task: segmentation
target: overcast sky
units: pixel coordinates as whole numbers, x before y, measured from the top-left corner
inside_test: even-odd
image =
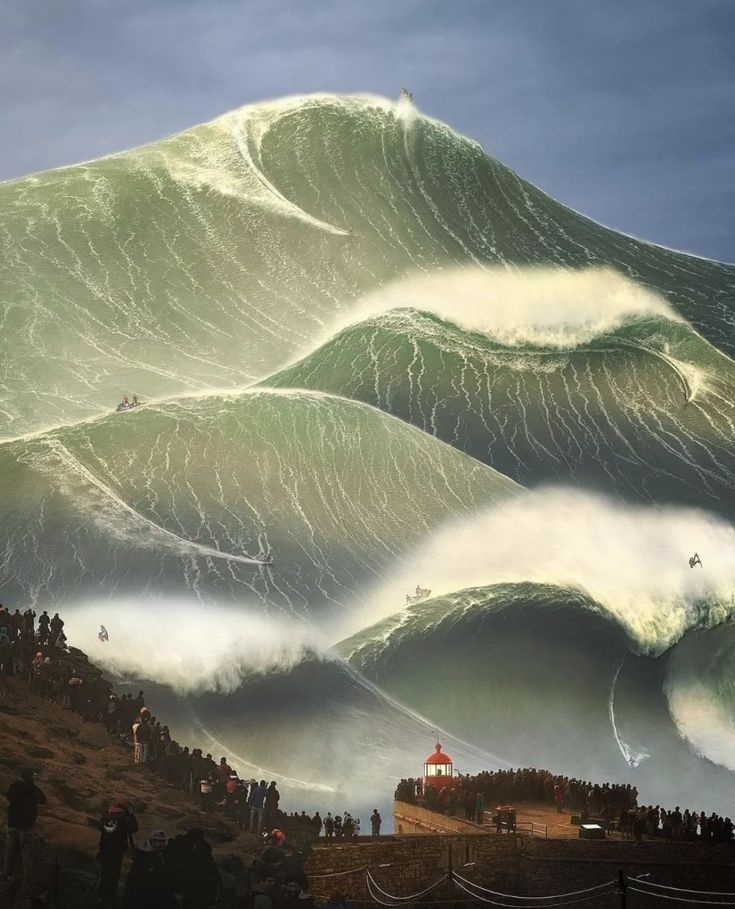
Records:
[[[411,87],[420,109],[481,142],[485,149],[562,202],[610,226],[662,244],[729,261],[735,261],[735,0],[236,0],[0,0],[0,180],[128,148],[193,125],[248,102],[301,92],[370,92],[395,97],[402,84]]]

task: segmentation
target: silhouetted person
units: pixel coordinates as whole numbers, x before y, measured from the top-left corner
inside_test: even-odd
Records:
[[[8,802],[7,830],[3,866],[3,875],[10,876],[17,851],[21,850],[23,865],[23,884],[29,880],[31,869],[31,852],[28,847],[34,835],[39,805],[46,804],[46,796],[33,782],[34,775],[32,769],[24,768],[20,771],[20,779],[10,785],[6,795]]]
[[[379,813],[377,808],[375,808],[370,818],[373,838],[378,838],[380,834],[380,830],[382,819]]]
[[[123,857],[130,844],[132,852],[132,834],[138,831],[138,823],[131,807],[121,800],[116,800],[106,810],[100,822],[101,833],[97,858],[101,866],[99,892],[101,902],[103,909],[111,909],[117,905],[117,891]]]
[[[154,831],[141,849],[136,849],[124,890],[123,899],[123,909],[176,909],[175,893],[175,877],[171,863],[166,853],[168,839],[164,831]]]
[[[205,840],[202,828],[193,828],[184,835],[169,842],[167,853],[175,874],[178,890],[183,896],[183,909],[207,909],[215,899],[218,886],[218,871],[212,855],[211,845]]]

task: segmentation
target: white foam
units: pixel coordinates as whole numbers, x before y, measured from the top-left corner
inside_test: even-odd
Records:
[[[451,269],[434,275],[418,275],[396,281],[367,296],[336,325],[330,326],[330,333],[396,309],[409,308],[432,313],[467,330],[486,334],[506,346],[530,345],[568,349],[576,347],[614,330],[633,318],[657,317],[680,322],[684,321],[660,294],[637,284],[610,268],[591,268],[568,270],[549,268],[524,268],[513,272],[503,268],[475,268]]]
[[[322,653],[324,646],[315,633],[302,624],[277,622],[245,609],[213,605],[185,599],[155,600],[140,596],[86,602],[64,610],[67,636],[95,662],[118,678],[149,679],[170,687],[182,695],[210,691],[232,693],[247,678],[273,670],[287,670],[303,660],[307,654]],[[96,638],[102,623],[109,631],[109,642],[103,643]]]
[[[415,553],[404,558],[403,566],[389,582],[372,593],[359,617],[363,628],[401,609],[416,585],[431,588],[433,597],[467,588],[502,583],[537,582],[582,590],[599,605],[600,610],[623,627],[642,652],[660,653],[672,645],[691,627],[709,627],[727,620],[735,611],[735,528],[721,519],[692,508],[628,506],[598,495],[561,488],[547,488],[519,495],[471,517],[442,526]],[[697,550],[704,567],[689,568],[688,559]]]

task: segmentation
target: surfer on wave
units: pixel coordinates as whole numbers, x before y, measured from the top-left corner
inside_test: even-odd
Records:
[[[693,556],[689,558],[689,562],[690,568],[694,568],[697,564],[698,565],[703,568],[699,555],[695,552]]]
[[[102,642],[109,642],[109,636],[107,630],[104,625],[100,625],[100,632],[98,632],[98,639]]]
[[[413,101],[413,93],[406,88],[402,86],[400,93],[400,101],[404,101],[411,102]]]

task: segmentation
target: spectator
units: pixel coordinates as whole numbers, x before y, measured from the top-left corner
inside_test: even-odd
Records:
[[[250,830],[259,835],[262,827],[266,790],[266,785],[265,780],[261,780],[257,786],[251,788],[251,792],[249,797],[250,819]]]
[[[11,876],[16,853],[20,851],[22,855],[23,874],[22,879],[24,885],[30,880],[32,868],[31,863],[32,852],[29,847],[33,838],[38,814],[38,806],[46,804],[46,796],[34,783],[34,772],[29,768],[23,768],[20,772],[20,779],[9,786],[6,796],[8,801],[7,831],[3,863],[3,874],[6,878]]]
[[[324,819],[323,826],[324,824],[325,839],[330,842],[333,838],[335,827],[334,820],[330,812],[328,812]]]
[[[152,832],[142,849],[136,849],[123,893],[123,909],[176,909],[175,888],[175,875],[173,865],[166,853],[168,838],[164,831],[159,830]]]
[[[129,846],[132,852],[132,835],[138,831],[138,823],[131,806],[123,799],[116,799],[106,810],[100,822],[100,839],[97,857],[101,868],[99,890],[100,899],[103,909],[113,909],[117,904],[117,892],[123,857]]]
[[[380,835],[380,828],[382,823],[382,819],[379,813],[377,808],[374,808],[373,812],[370,818],[371,823],[372,835],[373,838],[378,838]]]
[[[313,835],[315,839],[319,839],[323,827],[323,823],[319,811],[317,811],[311,820]]]
[[[264,822],[267,830],[276,823],[280,798],[280,794],[276,786],[275,781],[272,781],[266,791],[264,799]]]

